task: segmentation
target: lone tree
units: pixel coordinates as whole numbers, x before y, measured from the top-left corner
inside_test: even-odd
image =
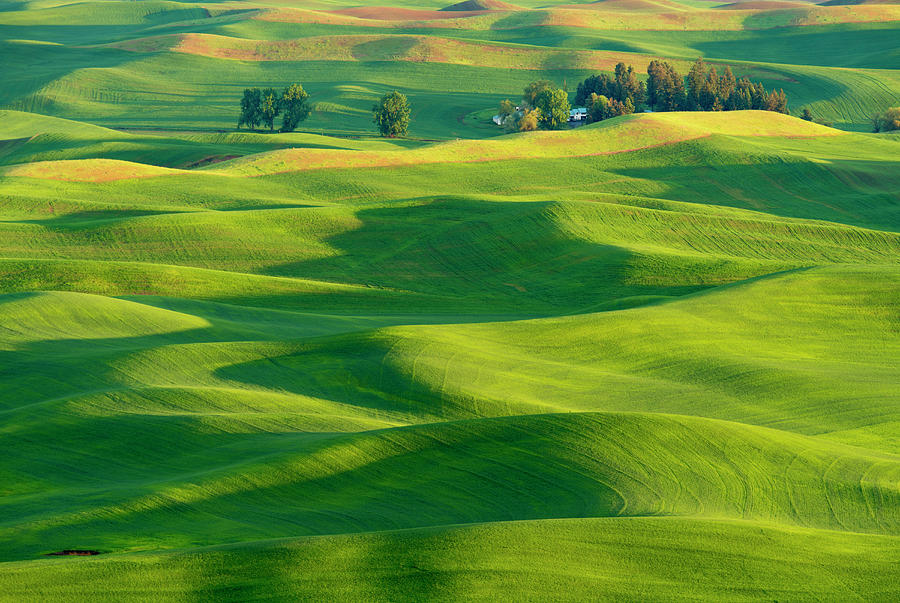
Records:
[[[261,121],[272,131],[274,131],[274,121],[280,112],[280,99],[277,92],[272,88],[268,88],[262,91],[262,98],[260,104]]]
[[[292,84],[285,89],[282,95],[280,104],[282,113],[282,132],[293,132],[299,123],[307,118],[311,110],[308,100],[309,96],[300,84]]]
[[[536,108],[540,110],[541,120],[541,124],[548,129],[559,129],[563,127],[567,124],[569,116],[570,106],[567,93],[563,90],[558,88],[550,88],[542,91],[536,98]]]
[[[243,125],[247,126],[251,129],[255,129],[261,122],[260,104],[261,100],[261,92],[259,88],[249,88],[244,90],[243,96],[241,100],[241,113],[239,118],[237,127],[239,128]]]
[[[407,97],[398,91],[393,91],[383,96],[373,108],[374,121],[383,137],[393,137],[406,135],[410,121],[410,109]]]

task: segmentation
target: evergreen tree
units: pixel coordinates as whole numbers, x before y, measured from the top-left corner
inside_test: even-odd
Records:
[[[763,84],[759,82],[751,85],[750,90],[750,95],[751,101],[749,109],[758,110],[765,110],[767,106],[769,96]]]
[[[681,110],[685,104],[684,78],[668,63],[653,60],[648,67],[647,102],[654,111],[672,111]]]
[[[576,105],[586,105],[592,94],[602,95],[609,98],[615,96],[615,83],[605,74],[590,76],[578,85],[574,101]]]
[[[664,105],[665,92],[668,82],[668,75],[663,62],[653,60],[649,63],[647,71],[648,75],[647,86],[647,102],[650,107],[655,110]]]
[[[767,97],[765,109],[769,111],[777,112],[786,114],[788,113],[787,106],[787,100],[784,91],[781,89],[777,91],[773,91]]]
[[[626,104],[616,99],[610,99],[609,104],[607,110],[607,117],[610,118],[619,116],[624,115],[628,113],[628,108]],[[633,110],[633,104],[631,108]]]
[[[705,79],[701,87],[700,98],[700,103],[703,111],[708,111],[713,110],[718,98],[718,84],[719,80],[717,72],[714,66],[710,66]]]
[[[703,110],[703,91],[706,84],[706,78],[705,65],[702,58],[698,58],[692,66],[687,77],[687,89],[686,94],[687,100],[685,109],[695,111]]]
[[[804,108],[802,113],[801,118],[802,119],[806,121],[813,121],[813,117],[809,108]]]
[[[626,99],[631,99],[633,106],[637,108],[642,106],[645,94],[645,88],[643,83],[639,81],[635,72],[632,66],[625,67],[625,64],[620,62],[615,66],[615,98],[624,103]]]
[[[727,107],[728,100],[734,92],[736,87],[736,79],[730,67],[731,66],[726,66],[724,71],[718,83],[718,97],[723,107]]]
[[[737,81],[736,85],[734,90],[726,102],[725,110],[747,110],[752,108],[752,98],[753,84],[745,77]]]

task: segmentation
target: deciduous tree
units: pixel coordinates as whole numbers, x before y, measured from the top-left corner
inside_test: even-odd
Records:
[[[900,107],[892,107],[883,113],[873,116],[873,131],[877,133],[880,132],[887,132],[900,130]]]
[[[248,126],[251,130],[256,128],[261,122],[260,108],[261,92],[259,88],[249,88],[244,90],[241,102],[241,113],[239,118],[237,127],[239,128],[243,125]]]
[[[541,110],[536,108],[532,109],[526,108],[518,119],[515,124],[515,129],[521,132],[537,130],[542,119]]]
[[[280,112],[280,98],[276,90],[272,88],[266,88],[262,93],[262,97],[260,103],[260,112],[261,120],[264,125],[268,126],[271,131],[274,131],[274,120]]]
[[[311,109],[308,101],[309,95],[300,84],[295,83],[287,87],[284,91],[281,97],[282,125],[281,131],[286,132],[291,132],[295,130],[299,123],[305,120],[310,113]]]
[[[556,88],[550,88],[541,92],[536,99],[536,107],[541,111],[541,125],[549,129],[560,129],[566,125],[569,117],[570,107],[567,94],[564,90]]]
[[[523,101],[526,107],[537,108],[537,99],[544,91],[557,88],[550,80],[537,80],[527,85],[523,91]]]
[[[388,137],[405,136],[410,122],[410,107],[406,96],[396,90],[383,96],[378,103],[373,106],[373,120],[382,136]]]
[[[609,117],[608,111],[610,100],[605,96],[592,93],[587,102],[588,116],[588,120],[593,123],[601,121]]]

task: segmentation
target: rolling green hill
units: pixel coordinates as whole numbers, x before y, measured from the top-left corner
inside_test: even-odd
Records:
[[[896,5],[614,0],[596,3],[398,2],[389,7],[313,3],[37,2],[0,3],[0,46],[7,62],[0,104],[0,601],[497,600],[895,600],[900,587],[900,136],[868,133],[870,115],[900,100]],[[807,107],[834,128],[771,112],[643,113],[561,131],[505,134],[488,120],[496,103],[544,76],[568,86],[623,59],[640,69],[659,56],[685,69],[698,56],[787,91],[794,116]],[[234,130],[241,89],[302,81],[315,109],[295,134]],[[394,87],[408,94],[414,108],[410,138],[375,139],[369,110],[375,98]],[[70,549],[98,555],[47,557]]]

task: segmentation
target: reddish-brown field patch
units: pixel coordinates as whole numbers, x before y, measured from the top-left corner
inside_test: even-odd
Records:
[[[359,7],[327,11],[333,14],[352,16],[361,19],[385,21],[422,21],[442,19],[451,19],[484,14],[485,10],[477,11],[454,11],[450,12],[429,10],[399,8],[394,7]]]

